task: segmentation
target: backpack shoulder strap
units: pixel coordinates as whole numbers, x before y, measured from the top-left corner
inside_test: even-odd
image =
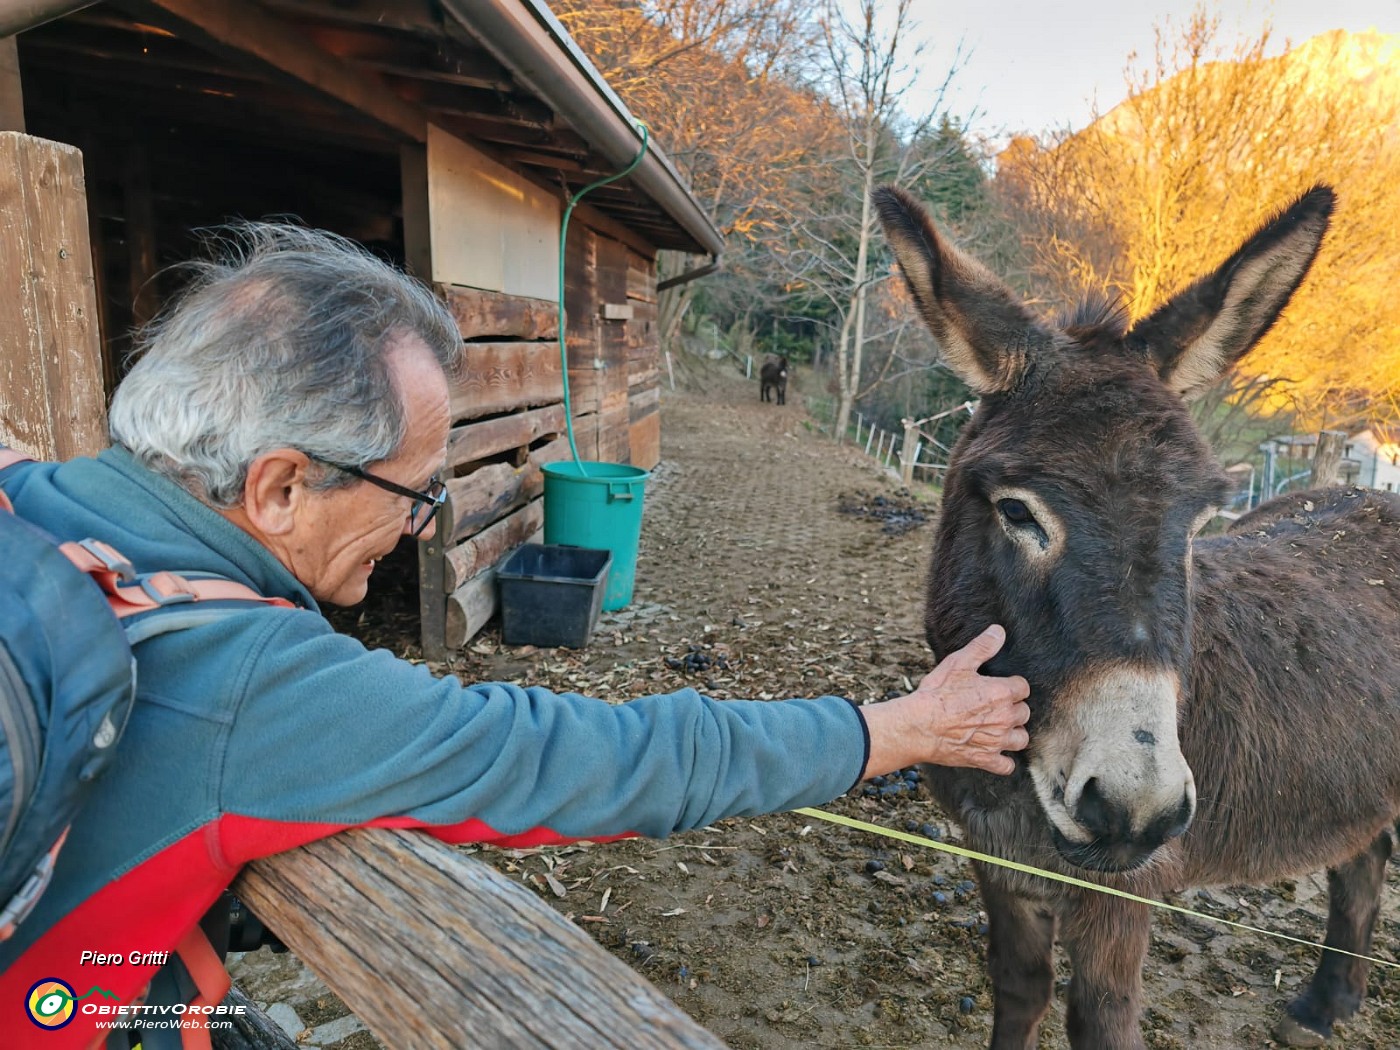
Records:
[[[93,539],[61,543],[58,548],[77,568],[92,577],[102,590],[116,616],[122,620],[171,606],[210,601],[263,604],[294,609],[296,604],[281,597],[267,597],[238,582],[211,574],[181,574],[169,571],[137,574],[128,559],[109,544]],[[150,622],[133,641],[220,618],[235,610],[225,607],[202,610],[199,615],[150,617]],[[4,446],[0,446],[0,471],[33,458]],[[0,511],[13,513],[13,506],[4,492],[0,490]]]

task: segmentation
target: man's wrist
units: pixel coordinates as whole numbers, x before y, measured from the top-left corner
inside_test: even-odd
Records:
[[[907,716],[907,696],[863,706],[858,709],[864,720],[868,741],[868,748],[862,780],[903,768],[921,760],[912,745],[913,737]]]

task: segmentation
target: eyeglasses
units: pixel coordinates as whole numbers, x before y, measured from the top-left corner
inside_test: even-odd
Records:
[[[437,474],[429,479],[427,488],[421,492],[376,476],[360,468],[324,459],[306,452],[309,459],[360,479],[391,493],[410,498],[414,502],[408,518],[412,527],[411,535],[414,539],[421,535],[435,518],[439,509],[445,501],[447,493],[445,484]],[[427,511],[419,521],[419,515],[425,506]]]

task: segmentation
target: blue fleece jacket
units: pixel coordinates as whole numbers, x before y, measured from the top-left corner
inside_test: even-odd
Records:
[[[863,721],[851,704],[834,697],[773,703],[711,700],[689,689],[619,704],[503,683],[466,686],[333,631],[304,587],[257,541],[119,448],[92,459],[16,465],[0,477],[19,514],[62,539],[100,538],[125,554],[139,571],[214,572],[302,608],[255,607],[203,626],[154,637],[138,646],[139,696],[114,765],[73,826],[47,894],[11,940],[0,945],[0,1028],[8,1029],[26,989],[42,978],[59,977],[82,989],[96,982],[129,1002],[150,979],[154,967],[125,964],[100,970],[79,963],[81,952],[155,953],[172,949],[246,862],[349,827],[375,824],[423,828],[446,840],[525,844],[636,834],[660,836],[727,818],[823,803],[849,789],[863,769],[867,745]],[[38,1032],[41,1046],[85,1045],[93,1029],[75,1023],[60,1032]]]

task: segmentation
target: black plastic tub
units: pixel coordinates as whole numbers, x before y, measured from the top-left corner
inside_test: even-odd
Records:
[[[502,637],[505,644],[579,648],[587,646],[600,613],[612,557],[610,550],[561,545],[527,544],[515,551],[497,572],[502,619]]]

